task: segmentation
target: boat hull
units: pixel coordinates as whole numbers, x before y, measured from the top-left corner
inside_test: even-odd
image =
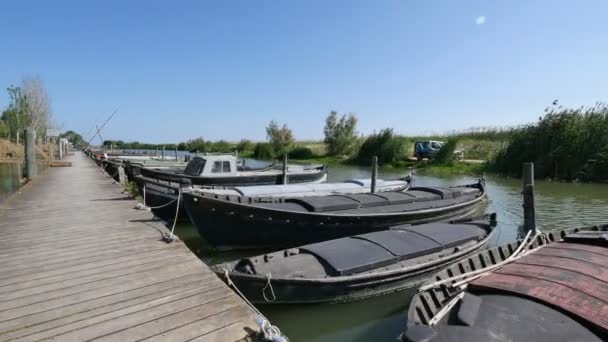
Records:
[[[270,210],[254,206],[184,193],[182,197],[184,206],[191,221],[197,228],[200,235],[212,246],[218,249],[271,248],[282,248],[296,246],[387,229],[392,226],[403,224],[419,224],[438,221],[446,221],[471,217],[477,213],[483,196],[457,206],[449,206],[432,210],[415,211],[382,215],[329,215]]]
[[[220,188],[247,185],[264,185],[281,184],[282,178],[272,175],[267,176],[245,177],[218,178],[206,177],[190,177],[155,171],[144,168],[133,168],[134,177],[140,193],[143,194],[145,186],[146,200],[146,205],[152,208],[153,213],[160,218],[166,221],[170,221],[174,220],[176,211],[177,198],[180,192],[180,188],[187,186],[216,187]],[[327,170],[324,166],[320,171],[316,173],[291,175],[289,179],[290,183],[311,183],[324,182],[327,178]],[[185,222],[190,219],[181,203],[177,221]],[[157,178],[148,177],[155,174]],[[154,208],[161,206],[161,208]]]

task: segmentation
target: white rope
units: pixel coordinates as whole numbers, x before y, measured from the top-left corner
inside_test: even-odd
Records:
[[[266,274],[266,278],[267,280],[266,284],[262,290],[262,295],[266,302],[270,303],[275,301],[276,299],[276,297],[272,286],[270,282],[271,278],[272,277],[270,272]],[[266,295],[266,290],[269,286],[272,295],[272,299],[268,299]]]
[[[436,315],[431,318],[428,323],[429,326],[432,327],[438,323],[456,304],[458,301],[464,297],[465,292],[461,292],[458,294],[447,303],[441,310],[436,313]]]
[[[179,214],[180,203],[181,195],[181,188],[179,188],[178,191],[177,203],[176,207],[176,211],[174,220],[170,234],[168,237],[169,242],[170,241],[174,241],[176,239],[176,235],[175,237],[174,232],[178,218]]]
[[[159,206],[154,207],[150,207],[146,205],[146,187],[144,182],[143,189],[143,203],[139,203],[136,207],[136,209],[144,210],[159,209],[170,205],[178,200],[179,198],[174,199],[169,202]]]
[[[233,288],[236,293],[243,299],[246,304],[252,308],[257,315],[256,320],[257,324],[259,325],[264,338],[269,341],[278,342],[287,342],[290,340],[285,336],[283,334],[279,328],[271,324],[268,318],[263,315],[243,294],[233,282],[229,276],[229,270],[224,268],[224,275],[226,279],[228,286]]]
[[[463,283],[467,283],[474,279],[476,279],[483,274],[490,272],[499,268],[506,264],[511,262],[515,260],[523,250],[533,242],[539,234],[535,234],[535,235],[532,239],[528,240],[533,230],[529,230],[522,242],[514,252],[507,258],[501,262],[478,270],[460,274],[452,277],[430,283],[419,288],[418,292],[422,292],[443,284],[466,277],[475,276],[451,285],[453,287],[457,287],[462,285]]]

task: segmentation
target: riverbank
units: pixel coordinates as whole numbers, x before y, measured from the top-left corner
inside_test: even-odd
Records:
[[[0,139],[0,163],[22,163],[24,159],[24,145],[16,143],[6,139]],[[51,160],[50,155],[54,151],[51,144],[39,144],[35,146],[36,152],[36,159],[39,161],[47,161]]]

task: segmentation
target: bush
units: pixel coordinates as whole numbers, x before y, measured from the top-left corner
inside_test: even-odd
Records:
[[[523,127],[513,132],[506,147],[498,152],[491,165],[494,170],[500,172],[516,176],[521,176],[522,162],[535,162],[535,175],[540,178],[551,178],[569,180],[580,179],[590,181],[608,180],[608,175],[605,171],[608,165],[608,109],[608,105],[599,103],[595,107],[574,109],[548,108],[545,116],[540,118],[536,124]]]
[[[355,158],[356,162],[363,165],[369,165],[373,156],[377,156],[379,165],[393,163],[404,158],[406,154],[406,145],[407,139],[401,136],[396,135],[393,130],[387,128],[371,135],[365,139],[358,152]]]
[[[348,116],[344,115],[338,120],[338,115],[336,111],[331,111],[329,115],[326,119],[326,124],[324,130],[325,139],[324,140],[328,147],[328,154],[333,155],[351,155],[355,149],[357,142],[357,133],[356,129],[358,118],[353,114],[349,112]]]
[[[236,149],[240,152],[252,151],[254,148],[255,147],[252,141],[245,139],[243,139],[237,144]]]
[[[450,138],[432,158],[432,163],[437,164],[447,164],[451,163],[454,159],[454,154],[459,139],[454,138]]]
[[[272,144],[274,151],[279,154],[283,154],[288,152],[291,146],[294,142],[293,132],[288,128],[285,123],[281,128],[278,123],[274,121],[271,121],[266,128],[267,136],[268,141]]]
[[[272,144],[270,143],[258,143],[255,145],[254,152],[254,158],[262,160],[271,160],[275,158],[276,154]]]
[[[292,159],[309,159],[314,157],[314,153],[313,152],[310,148],[302,146],[294,148],[292,151],[291,150],[288,154],[289,158]]]

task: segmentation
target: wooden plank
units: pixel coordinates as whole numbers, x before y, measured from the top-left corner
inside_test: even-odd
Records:
[[[118,186],[81,154],[70,156],[73,168],[50,169],[21,188],[19,192],[0,205],[0,259],[0,341],[52,339],[64,341],[79,341],[98,337],[107,340],[130,340],[174,334],[175,341],[186,340],[183,327],[188,327],[190,339],[221,332],[223,336],[234,336],[235,340],[245,339],[249,333],[242,328],[257,329],[252,319],[253,311],[180,242],[168,244],[159,240],[168,229],[149,212],[134,209],[136,201],[127,198]]]
[[[243,333],[249,333],[244,329],[256,325],[252,314],[233,308],[231,308],[225,311],[173,329],[158,333],[143,340],[147,342],[182,341],[188,341],[202,337],[204,341],[236,341],[243,338]],[[238,327],[232,325],[240,322],[245,323]]]

